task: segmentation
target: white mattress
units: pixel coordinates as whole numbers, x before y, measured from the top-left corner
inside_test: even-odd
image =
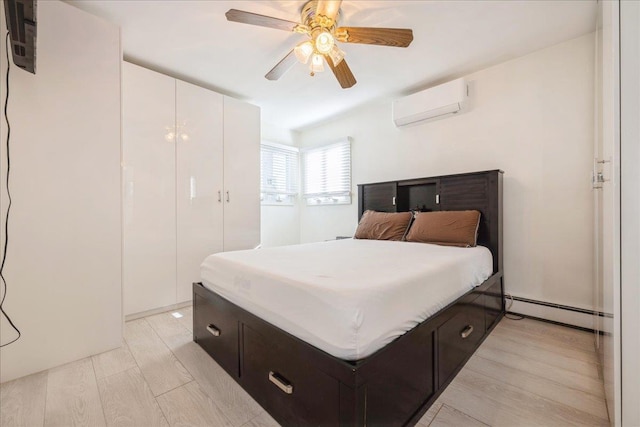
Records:
[[[369,356],[487,279],[492,274],[492,255],[486,247],[464,248],[450,247],[419,243],[388,241],[344,239],[326,242],[214,254],[206,258],[200,268],[204,286],[277,327],[340,359],[357,360]]]

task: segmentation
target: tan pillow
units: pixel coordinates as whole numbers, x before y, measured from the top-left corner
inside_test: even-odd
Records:
[[[390,213],[385,213],[368,210],[366,210],[361,218],[354,237],[358,239],[393,240],[402,240],[412,218],[412,212]]]
[[[480,217],[480,212],[475,210],[470,210],[466,211],[445,211],[425,212],[417,213],[406,237],[406,241],[413,242],[431,243],[441,245],[467,247],[472,247],[476,246],[478,229]]]

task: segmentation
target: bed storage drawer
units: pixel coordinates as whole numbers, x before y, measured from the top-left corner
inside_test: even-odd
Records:
[[[484,306],[483,295],[472,294],[456,306],[458,312],[438,328],[438,383],[441,387],[457,370],[464,361],[474,350],[484,335],[485,329]]]
[[[301,359],[296,351],[296,343],[292,341],[289,346],[281,337],[275,342],[245,324],[243,328],[243,359],[242,380],[247,391],[280,423],[287,426],[306,425],[325,426],[338,425],[340,412],[339,399],[339,382],[318,369],[310,362]]]
[[[238,350],[239,344],[239,322],[233,306],[222,298],[212,293],[206,297],[194,293],[193,303],[194,307],[194,340],[209,354],[231,375],[237,378],[239,374]]]

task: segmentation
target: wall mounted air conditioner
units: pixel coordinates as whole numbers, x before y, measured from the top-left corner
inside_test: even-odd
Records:
[[[457,113],[464,109],[468,96],[468,92],[467,85],[464,79],[460,78],[399,99],[393,102],[393,118],[395,125],[399,127],[419,122],[435,120]]]
[[[10,36],[12,56],[15,65],[28,71],[35,74],[36,70],[36,42],[37,26],[36,22],[37,12],[37,0],[5,0],[4,4],[6,25]]]

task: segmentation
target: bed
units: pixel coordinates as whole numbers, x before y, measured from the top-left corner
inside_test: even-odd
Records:
[[[206,258],[202,268],[202,282],[194,284],[194,340],[206,351],[282,425],[411,425],[416,423],[497,323],[504,313],[502,265],[502,171],[495,170],[482,172],[359,185],[359,216],[366,211],[393,212],[414,209],[428,211],[473,209],[481,213],[477,248],[460,248],[408,242],[347,239],[290,247],[224,253]]]

